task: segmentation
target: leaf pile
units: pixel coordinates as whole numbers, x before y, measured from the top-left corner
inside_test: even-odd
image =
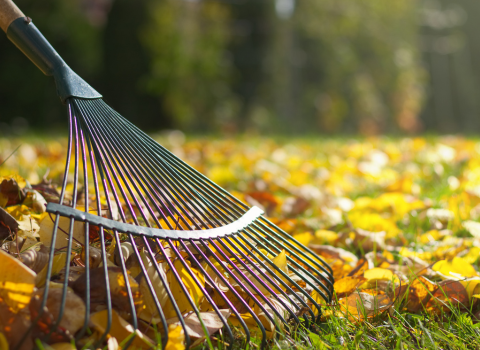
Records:
[[[162,141],[178,155],[246,203],[262,207],[273,222],[325,259],[335,271],[335,301],[324,308],[323,320],[345,319],[354,324],[380,324],[405,314],[424,315],[440,321],[448,316],[467,317],[476,323],[480,316],[480,280],[478,259],[480,252],[480,144],[473,140],[449,137],[430,140],[423,138],[391,140],[387,139],[306,141],[288,143],[257,139],[212,141],[208,139],[199,139],[185,143]],[[0,195],[0,203],[6,213],[2,212],[0,232],[7,243],[3,248],[37,273],[35,285],[42,276],[42,257],[45,252],[35,244],[41,241],[44,200],[55,201],[55,187],[43,181],[37,186],[30,186],[19,177],[10,177]],[[23,154],[16,155],[0,170],[5,173],[20,173],[32,183],[36,183],[52,157],[50,177],[58,179],[63,160],[61,151],[52,146],[29,146],[35,160],[27,164],[22,160]],[[0,295],[10,310],[22,310],[37,297],[30,291],[28,282],[23,281],[26,290],[12,300],[6,293]],[[121,298],[116,309],[115,323],[120,330],[128,328],[124,323],[128,316],[121,309]],[[173,321],[169,329],[170,338],[182,343],[184,338]],[[101,309],[93,319],[97,332],[101,332],[105,314]],[[192,334],[203,334],[194,318],[190,326]],[[72,268],[82,259],[80,243]],[[73,295],[83,295],[79,287],[73,286]],[[117,337],[112,335],[111,339],[121,342],[125,335]],[[17,191],[10,179],[15,179],[19,185]],[[152,320],[157,316],[151,313],[144,317]],[[12,336],[4,330],[5,337],[10,341]],[[14,231],[22,241],[23,247],[17,241]],[[142,281],[137,286],[142,296]],[[58,248],[62,248],[66,242],[60,242]],[[163,291],[157,291],[160,300]],[[116,274],[113,265],[110,273]]]

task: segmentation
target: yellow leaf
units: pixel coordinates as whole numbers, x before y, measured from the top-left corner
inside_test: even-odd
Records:
[[[457,279],[462,279],[470,277],[479,276],[475,270],[472,265],[470,265],[467,261],[460,257],[455,257],[451,260],[443,260],[439,261],[433,265],[432,269],[438,272],[444,276]]]
[[[174,263],[174,267],[183,283],[187,289],[196,306],[199,306],[203,300],[204,296],[200,288],[190,274],[183,266],[180,260],[178,258]],[[175,297],[175,300],[182,314],[193,311],[193,308],[184,292],[173,271],[169,270],[167,273],[167,280],[172,293]],[[176,317],[177,315],[170,301],[165,304],[164,312],[167,318]],[[197,269],[191,268],[194,273]],[[199,278],[201,283],[203,278]],[[195,275],[199,277],[199,273]],[[203,287],[205,284],[203,279]]]
[[[466,255],[462,256],[462,258],[470,264],[474,264],[478,259],[480,256],[480,247],[472,247]]]
[[[304,232],[306,233],[295,234],[294,233],[293,238],[297,240],[300,243],[306,246],[310,243],[313,238],[313,235],[309,232]]]
[[[112,324],[109,332],[109,336],[116,338],[120,343],[126,339],[135,336],[131,344],[131,348],[136,349],[150,349],[154,346],[154,342],[151,340],[139,330],[135,332],[133,327],[126,321],[113,309],[112,312]],[[104,310],[91,314],[90,321],[97,332],[103,334],[106,330],[108,318],[108,310]]]
[[[53,276],[58,273],[66,266],[67,257],[67,253],[61,253],[59,254],[54,256],[53,259],[51,276]],[[47,264],[37,275],[35,281],[35,286],[39,288],[44,286],[43,285],[45,284],[46,280],[48,267],[48,262]]]
[[[0,349],[5,350],[9,350],[9,345],[7,340],[5,336],[1,331],[0,333]]]
[[[288,275],[287,257],[286,256],[285,250],[282,250],[276,257],[272,259],[272,263],[278,267],[284,272]],[[289,281],[279,273],[281,272],[275,271],[276,275],[279,277],[286,283]]]
[[[0,296],[9,307],[15,312],[17,312],[26,307],[29,303],[33,293],[35,285],[35,273],[18,260],[2,250],[0,250]]]
[[[185,337],[183,328],[179,325],[171,324],[173,325],[169,325],[168,334],[168,341],[166,345],[165,350],[184,350],[185,348],[184,341]]]
[[[387,269],[381,268],[373,268],[364,272],[364,277],[369,281],[375,280],[379,280],[392,281],[395,277],[392,271]]]
[[[338,298],[349,295],[350,294],[355,291],[355,289],[361,285],[362,283],[366,281],[366,277],[359,277],[361,276],[355,277],[348,276],[334,282],[334,289],[336,294]]]
[[[317,244],[331,244],[337,240],[339,236],[338,233],[332,231],[326,230],[316,230],[314,236],[314,240],[310,243]]]

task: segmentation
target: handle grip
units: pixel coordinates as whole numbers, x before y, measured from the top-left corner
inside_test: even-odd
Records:
[[[0,0],[0,26],[2,30],[6,33],[9,26],[13,21],[17,19],[25,16],[22,11],[18,8],[14,2],[10,0]]]

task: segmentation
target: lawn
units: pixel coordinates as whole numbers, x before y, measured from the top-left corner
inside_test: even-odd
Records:
[[[261,207],[271,221],[318,254],[333,268],[335,280],[335,297],[332,303],[324,306],[321,322],[307,330],[301,326],[270,339],[272,348],[328,349],[480,349],[480,269],[478,259],[480,252],[480,145],[479,140],[460,137],[372,138],[283,138],[239,137],[234,138],[186,137],[178,132],[153,136],[167,148],[245,203]],[[31,137],[19,139],[0,139],[0,176],[20,175],[27,183],[34,184],[44,179],[59,180],[64,168],[66,139]],[[223,347],[216,335],[214,341],[201,344]]]

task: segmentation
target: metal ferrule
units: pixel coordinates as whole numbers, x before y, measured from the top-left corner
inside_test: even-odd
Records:
[[[69,97],[75,97],[85,99],[95,99],[102,98],[102,96],[73,71],[64,61],[28,17],[24,17],[17,19],[10,24],[7,31],[7,36],[46,76],[53,76],[57,87],[57,93],[64,104]]]

